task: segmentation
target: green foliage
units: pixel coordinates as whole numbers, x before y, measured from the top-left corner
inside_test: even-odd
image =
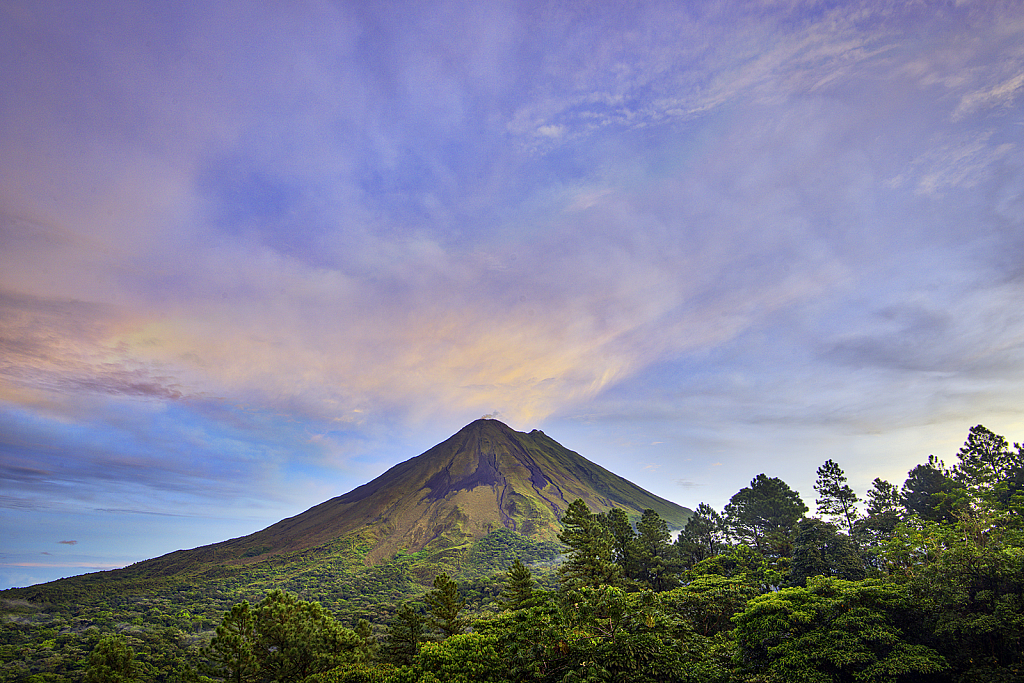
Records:
[[[632,524],[626,512],[620,508],[613,508],[606,512],[597,514],[596,518],[600,525],[606,529],[612,540],[612,549],[611,560],[620,567],[625,577],[633,578],[641,571],[640,560],[637,556],[636,534]]]
[[[692,569],[684,573],[684,578],[691,582],[702,576],[711,575],[733,578],[739,578],[757,588],[759,593],[776,590],[785,583],[786,572],[780,571],[780,562],[771,562],[745,544],[740,544],[719,555],[700,562]]]
[[[475,541],[470,547],[460,568],[463,577],[474,577],[487,576],[506,571],[517,560],[526,564],[549,563],[559,556],[564,549],[558,544],[550,541],[539,542],[508,529],[500,528]]]
[[[85,683],[134,683],[142,680],[142,668],[135,658],[135,653],[122,636],[107,636],[100,641],[89,656],[84,679]]]
[[[958,506],[958,502],[963,500],[962,487],[947,475],[944,464],[933,456],[929,456],[928,462],[917,466],[910,471],[902,489],[902,497],[907,514],[918,516],[923,521],[946,522],[952,523],[956,521],[955,511]]]
[[[709,638],[733,630],[732,617],[744,609],[747,602],[761,593],[759,585],[749,581],[746,574],[730,577],[714,574],[697,575],[685,585],[659,595],[666,611],[686,620],[699,635]]]
[[[949,667],[944,659],[929,646],[906,641],[900,625],[905,622],[909,606],[905,590],[899,585],[870,580],[855,582],[823,577],[808,578],[806,587],[788,588],[754,598],[735,619],[739,661],[745,672],[766,683],[894,682],[919,680],[918,675],[941,672]]]
[[[258,650],[260,646],[255,614],[247,601],[233,606],[216,629],[216,634],[212,640],[209,648],[205,653],[209,661],[206,669],[208,673],[234,683],[243,683],[259,680],[260,662]]]
[[[569,556],[559,569],[559,573],[563,586],[570,588],[579,588],[587,586],[597,588],[607,585],[619,585],[622,580],[622,568],[613,561],[613,537],[608,530],[589,509],[583,499],[577,499],[570,505],[562,519],[563,529],[558,538],[571,550]]]
[[[901,507],[899,491],[895,485],[876,477],[872,483],[872,487],[866,494],[867,509],[865,513],[869,516],[874,516],[890,514],[899,514]]]
[[[532,598],[536,584],[529,570],[518,558],[507,573],[506,587],[502,594],[502,606],[507,609],[517,609],[523,606]]]
[[[866,496],[867,507],[865,516],[856,521],[851,536],[857,545],[866,569],[877,574],[884,573],[884,568],[879,556],[883,544],[892,539],[897,525],[901,522],[903,510],[899,490],[896,486],[882,479],[876,478]]]
[[[686,652],[675,637],[692,634],[684,624],[662,611],[657,594],[647,591],[630,594],[617,587],[606,586],[596,589],[587,587],[556,593],[544,604],[505,614],[482,626],[486,634],[495,636],[496,649],[505,665],[505,680],[572,681],[612,680],[625,682],[683,680],[687,662]]]
[[[859,499],[850,486],[846,484],[847,478],[837,463],[829,459],[817,470],[817,477],[814,488],[818,493],[819,497],[816,502],[818,514],[837,520],[836,524],[843,524],[851,534],[858,516],[857,507]]]
[[[398,666],[410,665],[419,651],[420,645],[423,641],[427,620],[408,603],[404,603],[400,608],[388,626],[381,650],[382,657],[385,661]]]
[[[789,557],[792,551],[792,542],[797,521],[809,510],[798,494],[779,478],[770,478],[760,473],[751,481],[750,486],[742,489],[730,499],[724,510],[724,517],[730,536],[738,542],[749,545],[768,558]]]
[[[427,623],[442,632],[446,638],[463,632],[468,624],[468,620],[459,616],[466,604],[465,599],[460,595],[458,584],[447,575],[442,573],[436,576],[433,583],[435,589],[427,594],[425,599],[428,609]]]
[[[991,514],[999,516],[1001,524],[1019,527],[1024,523],[1024,447],[1014,443],[1015,451],[1010,450],[1005,438],[993,433],[982,425],[971,427],[967,441],[958,453],[959,461],[949,474],[970,496],[971,511],[958,514],[961,519],[968,515]]]
[[[505,666],[495,647],[497,638],[492,634],[471,633],[455,635],[440,643],[425,643],[421,649],[414,668],[419,683],[502,683],[507,680],[503,674]]]
[[[689,569],[699,562],[715,556],[724,551],[726,547],[727,530],[722,516],[712,507],[702,502],[698,505],[693,514],[675,540],[676,551],[681,567]]]
[[[360,663],[339,666],[334,669],[308,677],[303,683],[417,683],[418,679],[416,672],[409,666],[398,666],[388,663]]]
[[[570,548],[559,571],[544,566],[558,549],[502,528],[475,542],[396,555],[371,567],[365,563],[375,530],[292,553],[267,554],[259,543],[236,549],[244,564],[225,562],[224,547],[212,546],[206,559],[182,573],[183,553],[131,568],[0,593],[0,681],[153,681],[157,683],[209,682],[196,668],[223,680],[340,683],[639,681],[738,683],[861,681],[980,683],[1019,683],[1024,677],[1024,472],[1021,448],[977,425],[950,471],[936,457],[911,471],[902,491],[878,478],[866,495],[866,515],[855,521],[849,536],[819,519],[799,519],[807,508],[783,482],[760,475],[733,497],[724,517],[702,503],[672,545],[660,514],[650,509],[633,521],[623,509],[594,515],[581,499],[566,511],[561,539]],[[821,508],[829,480],[842,492],[846,478],[831,460],[819,472],[819,510],[848,528],[848,516]],[[727,546],[725,532],[750,543]],[[272,584],[292,591],[262,592]],[[473,633],[461,633],[474,616]]]
[[[637,532],[634,544],[634,557],[638,568],[630,578],[655,591],[666,591],[678,585],[678,575],[681,567],[675,547],[671,542],[671,534],[665,521],[652,509],[646,509],[637,524]]]
[[[1019,532],[995,527],[981,529],[963,524],[920,523],[900,525],[896,536],[886,549],[884,557],[894,565],[893,575],[905,582],[906,589],[923,615],[922,638],[943,655],[953,666],[959,681],[1019,681],[1024,671],[1024,550]]]
[[[280,591],[273,591],[253,609],[246,602],[236,606],[226,615],[207,651],[207,672],[214,676],[239,683],[250,681],[282,682],[302,680],[308,676],[357,660],[362,640],[356,633],[341,626],[320,604],[303,601],[291,594]]]
[[[816,519],[804,519],[799,522],[793,557],[790,567],[790,585],[802,586],[808,577],[819,576],[835,577],[850,580],[859,580],[865,578],[864,563],[855,546],[849,537],[839,533],[833,525]]]

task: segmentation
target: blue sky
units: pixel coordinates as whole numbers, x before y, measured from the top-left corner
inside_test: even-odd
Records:
[[[813,506],[815,469],[828,458],[838,461],[862,495],[876,475],[898,483],[931,452],[951,462],[972,425],[981,423],[1012,440],[1024,440],[1024,154],[1024,10],[1018,2],[615,2],[253,3],[14,2],[0,4],[0,455],[0,587],[31,584],[243,535],[353,488],[488,414],[526,432],[537,427],[579,453],[682,505],[722,505],[759,472],[784,478]]]

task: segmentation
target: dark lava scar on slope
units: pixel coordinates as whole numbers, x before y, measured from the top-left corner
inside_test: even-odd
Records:
[[[495,485],[503,482],[503,478],[490,458],[482,457],[478,460],[477,468],[472,474],[456,481],[452,481],[450,473],[447,468],[439,471],[428,480],[424,487],[431,489],[426,497],[430,500],[442,499],[459,490],[470,490],[478,486],[489,485]]]

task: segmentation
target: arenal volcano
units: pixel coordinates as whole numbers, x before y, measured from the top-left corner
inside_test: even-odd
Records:
[[[621,507],[632,517],[652,508],[672,527],[681,528],[692,511],[652,494],[560,445],[541,431],[519,432],[494,419],[479,419],[424,453],[399,464],[368,483],[251,535],[188,551],[180,551],[148,562],[161,564],[164,572],[186,563],[246,563],[329,544],[341,537],[357,533],[370,544],[364,560],[369,565],[385,561],[401,551],[452,550],[500,529],[508,529],[536,541],[555,541],[560,528],[559,519],[571,502],[580,497],[595,511]]]

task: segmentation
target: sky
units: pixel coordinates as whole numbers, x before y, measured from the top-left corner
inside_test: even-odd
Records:
[[[254,532],[368,481],[486,414],[524,432],[534,429],[665,498],[691,508],[704,501],[719,510],[759,472],[785,480],[813,510],[815,469],[832,458],[862,497],[876,476],[901,485],[908,470],[935,454],[950,464],[975,423],[1017,442],[1024,438],[1024,7],[1017,1],[719,0],[657,2],[410,1],[178,2],[0,0],[0,589],[105,569]]]

